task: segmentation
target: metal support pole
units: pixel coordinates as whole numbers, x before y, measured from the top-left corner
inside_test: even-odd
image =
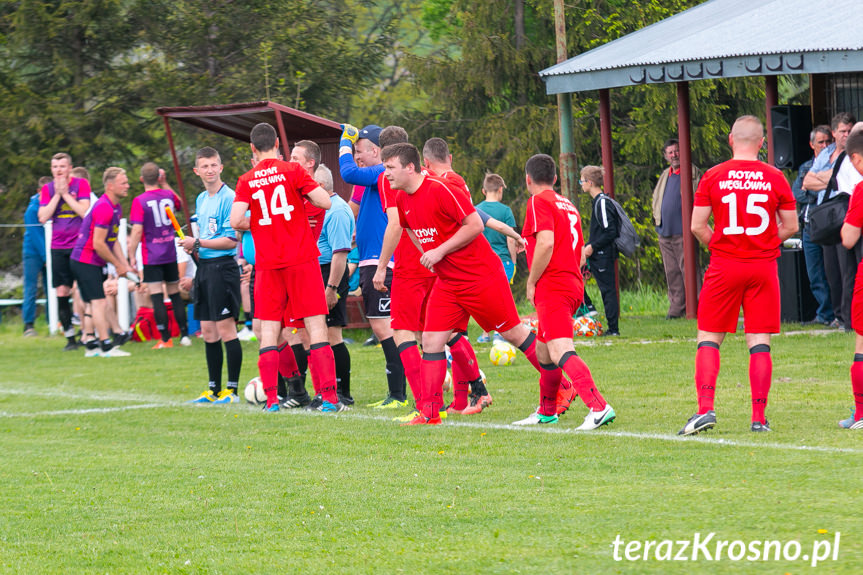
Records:
[[[766,116],[766,128],[768,148],[767,149],[767,163],[774,166],[774,145],[772,125],[772,119],[771,108],[778,105],[778,82],[776,76],[765,76],[765,94]]]
[[[118,282],[116,302],[117,302],[117,316],[118,322],[123,332],[128,332],[130,325],[130,295],[128,287],[128,281],[125,276],[118,276]],[[118,234],[117,241],[125,258],[128,262],[127,225],[127,218],[121,218],[118,230]],[[137,269],[132,271],[138,273]]]
[[[697,315],[697,276],[698,248],[697,241],[691,232],[691,218],[693,206],[693,187],[691,149],[690,118],[690,100],[688,82],[681,82],[676,84],[677,88],[678,130],[681,170],[681,197],[682,219],[684,251],[684,270],[686,309],[687,318],[694,319]]]
[[[190,212],[188,199],[186,195],[182,178],[179,162],[176,153],[169,122],[169,118],[167,116],[163,116],[163,120],[174,167],[175,176],[182,201],[182,205],[185,221],[188,225],[190,221]]]
[[[577,192],[577,160],[574,150],[574,143],[572,129],[572,107],[571,94],[567,93],[557,94],[558,114],[560,138],[560,154],[559,158],[561,186],[561,192],[563,196],[574,199]],[[554,0],[557,63],[567,60],[564,0]]]
[[[56,288],[53,287],[53,270],[51,252],[51,243],[53,232],[53,220],[49,220],[44,223],[44,228],[46,251],[46,281],[48,288],[48,293],[46,294],[47,304],[47,311],[49,330],[50,335],[55,335],[58,330],[58,301]]]
[[[599,92],[600,116],[601,148],[602,163],[604,168],[603,179],[603,191],[611,197],[614,197],[614,172],[613,149],[611,127],[610,94],[608,89],[601,89]],[[615,286],[618,302],[620,302],[619,273],[618,268],[618,261],[616,258],[614,262],[615,272]]]

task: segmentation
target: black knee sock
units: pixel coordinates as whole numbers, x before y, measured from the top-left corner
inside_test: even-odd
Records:
[[[72,316],[70,298],[68,297],[57,297],[58,309],[58,317],[64,331],[65,332],[71,329],[72,324],[71,323]]]
[[[236,393],[242,365],[242,347],[238,338],[224,342],[225,351],[227,358],[227,369],[228,373],[227,384],[227,388],[232,390]]]
[[[221,391],[222,369],[224,358],[222,350],[222,344],[220,340],[213,342],[205,342],[205,352],[207,364],[210,390],[216,395]]]
[[[170,330],[168,320],[167,308],[165,305],[162,293],[150,294],[150,298],[152,303],[156,326],[161,335],[161,340],[165,342],[170,341]]]
[[[400,401],[406,401],[406,382],[404,370],[397,348],[393,338],[390,337],[380,342],[385,356],[386,361],[387,377],[390,396]]]
[[[290,346],[293,351],[303,385],[305,386],[307,369],[308,369],[308,353],[301,343]]]
[[[188,335],[188,328],[186,308],[185,302],[179,292],[178,293],[170,294],[170,298],[173,308],[173,312],[179,328],[181,337],[184,337]]]
[[[349,351],[344,342],[332,346],[335,363],[337,390],[340,395],[351,398],[350,387],[351,358]]]

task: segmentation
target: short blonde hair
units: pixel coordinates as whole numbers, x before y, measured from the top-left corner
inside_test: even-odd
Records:
[[[107,186],[108,182],[112,181],[120,175],[125,173],[124,169],[117,167],[109,167],[104,171],[102,179],[103,186]]]
[[[486,192],[496,192],[507,188],[503,179],[500,175],[493,173],[488,173],[485,177],[483,182],[482,187]]]

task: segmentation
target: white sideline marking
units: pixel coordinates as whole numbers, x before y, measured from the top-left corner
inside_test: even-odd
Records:
[[[25,388],[21,389],[9,388],[0,387],[0,392],[5,395],[20,395],[40,397],[50,397],[54,398],[59,397],[82,400],[107,401],[140,401],[141,397],[140,394],[92,394],[72,393],[59,390],[42,391]]]
[[[448,419],[444,426],[477,429],[492,429],[510,431],[570,435],[580,435],[602,437],[617,437],[685,443],[695,445],[699,443],[729,447],[764,448],[809,452],[863,454],[863,449],[825,446],[811,446],[784,444],[772,442],[764,443],[705,437],[688,437],[655,433],[616,431],[605,429],[591,432],[556,426],[516,426],[509,424],[454,421]],[[40,417],[46,416],[100,414],[143,409],[149,409],[180,406],[194,408],[201,407],[183,402],[165,402],[101,408],[60,410],[28,413],[16,413],[0,412],[0,418]],[[394,424],[391,417],[385,417],[354,412],[347,412],[335,417],[381,421]],[[300,409],[283,411],[296,415],[323,416],[319,414]]]
[[[165,403],[151,403],[147,404],[141,404],[115,407],[82,409],[59,410],[29,413],[16,413],[0,412],[0,418],[40,417],[44,416],[67,415],[71,415],[98,414],[127,411],[141,409],[149,409],[167,407],[181,404]]]
[[[766,448],[814,452],[862,454],[863,449],[822,446],[815,446],[795,445],[776,443],[764,443],[705,437],[690,437],[652,433],[617,431],[606,429],[599,431],[579,431],[574,428],[551,426],[517,426],[509,424],[471,422],[463,421],[452,421],[448,418],[442,426],[461,427],[479,429],[493,429],[511,431],[524,431],[538,433],[595,436],[606,436],[689,443],[694,444],[702,443],[730,447]],[[387,421],[392,419],[362,414],[345,414],[349,417]]]

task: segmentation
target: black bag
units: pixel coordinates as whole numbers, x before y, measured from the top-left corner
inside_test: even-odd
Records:
[[[834,165],[833,172],[825,194],[825,199],[816,206],[810,207],[808,215],[809,223],[809,236],[811,241],[822,246],[836,245],[842,242],[840,233],[848,208],[850,197],[847,193],[838,193],[833,198],[829,197],[832,192],[837,190],[836,177],[840,166],[845,157],[845,152],[841,152]]]

